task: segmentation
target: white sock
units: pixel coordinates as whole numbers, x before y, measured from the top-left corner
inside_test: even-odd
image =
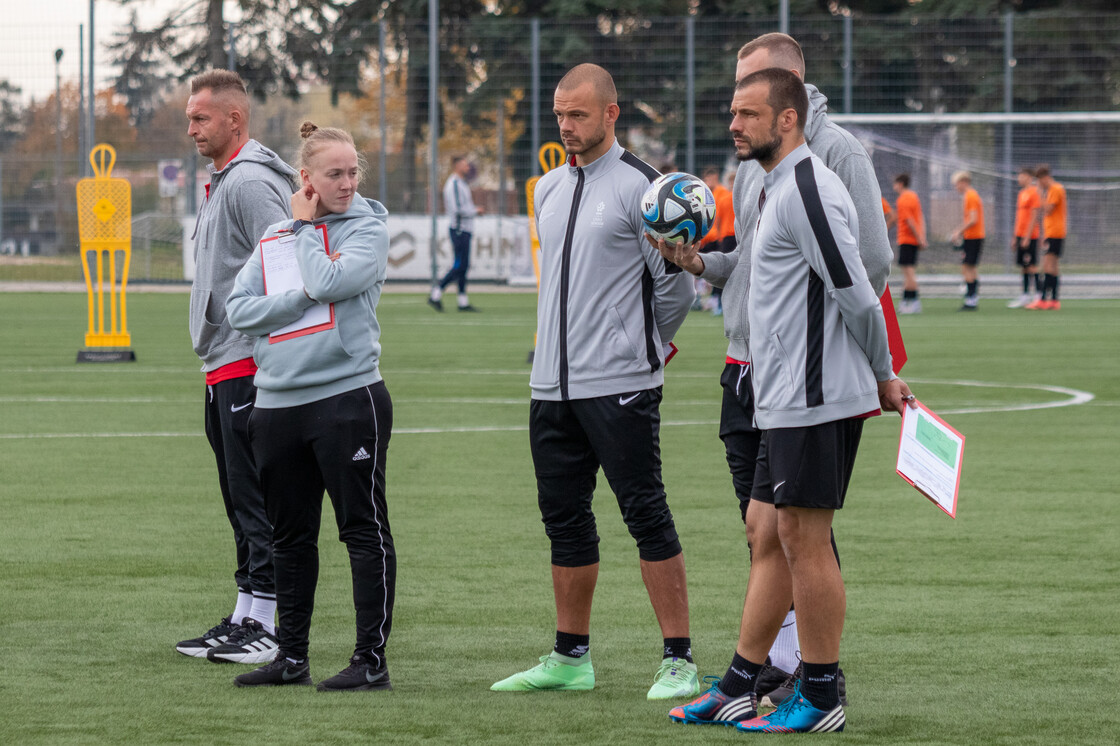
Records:
[[[437,286],[433,286],[431,292],[430,297],[432,301],[437,301],[441,300],[442,296],[442,290]]]
[[[266,598],[253,594],[251,610],[248,616],[262,624],[266,631],[270,634],[275,634],[275,628],[274,619],[276,611],[276,602],[275,598]]]
[[[469,305],[469,299],[467,293],[459,293],[458,296],[458,307],[465,307]]]
[[[800,660],[795,612],[791,610],[787,614],[769,655],[771,660],[771,664],[787,672],[794,672]]]
[[[245,618],[250,615],[250,611],[253,603],[253,594],[240,591],[238,591],[236,606],[230,618],[232,623],[238,625],[242,624]]]

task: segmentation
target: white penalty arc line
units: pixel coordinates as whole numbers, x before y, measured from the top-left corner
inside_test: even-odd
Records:
[[[1083,405],[1096,398],[1092,393],[1069,388],[1042,384],[1013,384],[960,380],[910,379],[911,384],[950,385],[990,388],[1005,388],[1040,390],[1063,395],[1070,398],[1045,402],[987,407],[973,407],[939,410],[939,414],[967,414],[1029,411]],[[62,439],[69,438],[145,438],[202,437],[202,432],[152,432],[148,433],[65,433],[43,434],[0,434],[0,440]],[[393,434],[441,434],[523,432],[528,431],[528,425],[510,426],[478,426],[395,428]],[[663,421],[661,426],[668,427],[711,426],[718,425],[718,419]]]

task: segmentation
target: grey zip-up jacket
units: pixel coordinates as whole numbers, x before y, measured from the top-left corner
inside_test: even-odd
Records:
[[[389,245],[386,210],[378,201],[355,196],[347,212],[339,214],[329,214],[315,221],[315,226],[302,226],[295,232],[295,255],[306,291],[294,290],[267,296],[259,246],[239,273],[227,306],[230,323],[241,332],[255,338],[253,357],[258,366],[256,407],[265,409],[295,406],[317,401],[383,380],[379,371],[380,327],[375,312],[385,278]],[[334,304],[335,328],[273,342],[267,335],[298,319],[315,301]],[[269,227],[267,236],[284,235],[295,225],[290,219]],[[330,252],[339,254],[334,261],[329,258],[320,225],[325,226]]]
[[[575,166],[574,156],[566,165],[544,174],[535,187],[534,212],[541,244],[541,275],[538,305],[538,335],[530,383],[534,400],[584,399],[650,389],[662,385],[665,349],[686,317],[694,294],[690,275],[665,262],[644,237],[640,199],[659,173],[615,142],[603,156],[585,167]]]
[[[295,171],[273,152],[250,138],[232,160],[219,171],[209,164],[210,182],[208,195],[200,207],[195,228],[195,275],[190,298],[189,325],[194,350],[202,361],[202,371],[207,372],[252,356],[253,341],[230,326],[225,305],[237,275],[270,225],[289,217]]]
[[[871,160],[863,147],[853,135],[830,121],[827,115],[827,98],[812,85],[805,85],[810,102],[804,135],[811,151],[821,159],[827,167],[838,175],[850,194],[859,218],[859,255],[877,297],[885,290],[893,256],[882,211],[881,194]],[[747,314],[747,291],[750,275],[751,253],[758,216],[758,203],[764,172],[756,161],[747,161],[740,164],[733,189],[737,249],[727,254],[709,253],[702,255],[706,267],[700,277],[723,289],[724,327],[729,343],[727,355],[735,360],[746,361],[750,332]]]
[[[755,402],[755,425],[761,429],[805,427],[857,416],[879,409],[877,381],[892,380],[891,358],[882,308],[864,269],[857,246],[860,218],[842,181],[804,143],[786,156],[764,179],[765,197],[753,245],[748,310],[751,331],[749,347]]]

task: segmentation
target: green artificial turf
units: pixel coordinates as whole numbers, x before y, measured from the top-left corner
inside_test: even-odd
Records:
[[[395,425],[388,464],[388,499],[399,564],[394,630],[388,649],[394,692],[325,694],[310,690],[237,690],[230,681],[243,667],[189,659],[173,651],[175,641],[200,634],[233,609],[233,539],[221,505],[212,455],[202,433],[202,378],[186,332],[187,295],[133,294],[128,305],[135,364],[75,364],[85,326],[85,295],[0,294],[0,728],[0,743],[422,743],[569,744],[731,743],[750,738],[733,730],[672,725],[668,705],[644,700],[660,657],[661,639],[640,579],[635,549],[602,478],[596,503],[603,560],[591,627],[598,688],[590,693],[497,694],[489,683],[531,665],[550,648],[554,626],[547,543],[539,518],[527,438],[529,353],[535,327],[533,295],[475,293],[482,314],[433,313],[420,296],[389,293],[382,298],[383,373],[394,402]],[[924,300],[925,314],[901,318],[910,360],[903,372],[917,396],[967,436],[958,518],[951,520],[894,474],[897,416],[868,421],[847,504],[835,523],[849,598],[842,657],[851,702],[843,742],[863,744],[1099,744],[1120,740],[1113,667],[1120,649],[1120,513],[1117,442],[1120,431],[1120,301],[1068,301],[1059,313],[1012,311],[993,301],[974,314],[956,314],[954,301]],[[676,339],[682,351],[667,369],[662,436],[664,479],[687,559],[694,654],[703,674],[723,674],[734,646],[748,565],[742,527],[716,428],[725,345],[720,320],[694,312]],[[311,640],[312,673],[316,681],[344,668],[354,637],[347,560],[327,505],[320,540],[321,572]],[[1014,410],[1071,400],[1080,391],[1096,397],[1086,405]]]

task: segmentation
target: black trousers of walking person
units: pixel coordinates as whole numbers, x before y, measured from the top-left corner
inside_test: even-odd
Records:
[[[386,458],[392,425],[392,402],[383,381],[308,404],[278,409],[256,408],[250,424],[250,436],[263,487],[269,519],[272,524],[278,612],[278,638],[281,655],[300,660],[308,656],[309,632],[318,573],[318,540],[324,488],[333,503],[340,540],[345,543],[350,559],[357,630],[355,654],[371,655],[378,666],[385,665],[384,653],[392,622],[396,568],[395,551],[387,515],[385,491]]]

